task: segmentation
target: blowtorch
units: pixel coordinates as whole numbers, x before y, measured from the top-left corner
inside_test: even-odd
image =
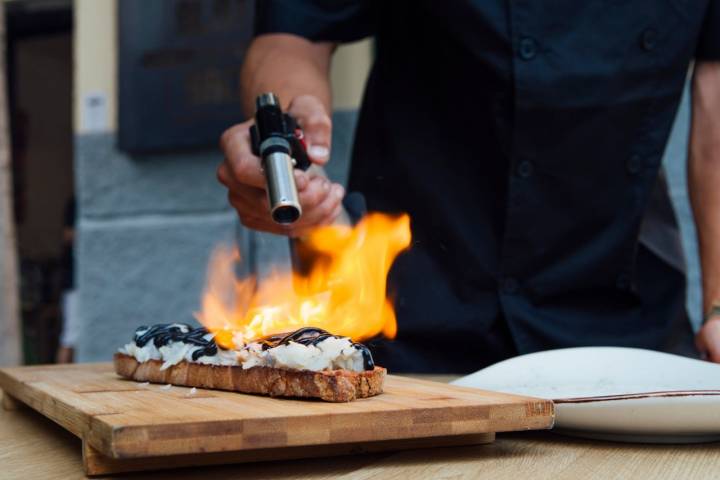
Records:
[[[293,117],[282,111],[278,97],[272,93],[265,93],[257,96],[256,103],[255,123],[250,130],[253,153],[260,158],[267,184],[267,190],[271,216],[278,224],[290,224],[298,220],[302,214],[293,172],[294,167],[305,171],[310,167],[311,162],[306,152],[302,131]]]

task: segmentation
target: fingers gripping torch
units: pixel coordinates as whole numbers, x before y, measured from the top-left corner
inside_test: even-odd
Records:
[[[278,97],[272,93],[263,93],[256,98],[255,124],[250,129],[253,154],[260,157],[267,184],[267,190],[271,216],[276,223],[289,225],[298,220],[302,214],[293,172],[294,167],[306,171],[312,164],[307,154],[302,131],[293,117],[282,111]]]
[[[261,163],[266,179],[270,213],[275,222],[286,225],[292,224],[301,217],[302,211],[294,178],[293,169],[307,170],[311,168],[321,175],[325,175],[323,169],[317,165],[312,165],[306,151],[303,132],[293,117],[282,111],[278,97],[272,93],[265,93],[257,96],[256,103],[255,125],[250,129],[253,154],[261,158]],[[366,209],[364,196],[357,192],[347,194],[343,202],[343,211],[335,222],[339,224],[351,225],[366,213]],[[304,248],[300,239],[290,239],[290,250],[293,269],[300,274],[307,273],[313,263],[314,253]]]

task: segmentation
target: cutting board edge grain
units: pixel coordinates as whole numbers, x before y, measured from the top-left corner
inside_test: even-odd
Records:
[[[354,444],[363,444],[371,442],[438,439],[478,434],[550,428],[547,421],[529,422],[521,428],[497,422],[487,423],[481,428],[473,427],[471,422],[465,422],[461,427],[448,423],[432,424],[432,431],[419,429],[415,432],[402,431],[391,434],[375,435],[371,433],[353,435],[351,440],[342,442],[315,440],[310,440],[295,442],[283,442],[284,438],[274,436],[272,431],[268,432],[258,431],[252,435],[260,440],[245,442],[240,432],[221,435],[207,435],[184,438],[175,438],[165,441],[152,436],[158,429],[141,425],[126,427],[114,427],[104,422],[100,415],[92,420],[92,426],[83,440],[106,456],[117,459],[125,459],[149,457],[159,457],[167,455],[190,455],[196,452],[197,445],[203,445],[206,451],[219,453],[227,451],[258,450],[322,446],[333,445],[337,443]],[[147,450],[138,450],[137,443],[145,443]],[[188,440],[192,440],[193,446],[188,445]]]
[[[86,475],[90,476],[196,466],[204,466],[271,461],[296,460],[296,459],[366,454],[441,447],[457,447],[492,443],[495,439],[495,432],[470,435],[461,435],[446,437],[422,438],[373,442],[326,445],[316,445],[280,448],[218,452],[211,452],[204,454],[195,454],[119,459],[106,456],[86,442],[82,441],[82,452],[83,464]]]
[[[533,408],[533,415],[527,415],[527,405],[511,404],[497,407],[491,416],[485,416],[488,406],[460,407],[453,409],[462,412],[461,418],[454,421],[448,420],[425,421],[390,431],[358,427],[342,431],[342,440],[332,437],[324,438],[319,433],[314,439],[306,435],[294,439],[277,431],[286,423],[297,421],[299,417],[276,418],[271,422],[254,423],[251,436],[242,436],[251,420],[191,422],[180,422],[170,425],[143,424],[121,425],[113,424],[121,414],[96,415],[91,419],[90,428],[84,437],[87,442],[105,455],[114,458],[135,458],[149,456],[162,456],[168,454],[194,454],[198,445],[202,445],[206,450],[214,452],[328,445],[338,443],[359,443],[377,441],[427,438],[552,428],[554,418],[537,415],[537,408]],[[380,425],[387,416],[407,416],[407,411],[399,410],[381,412],[369,412],[364,415],[364,422],[370,425]],[[325,421],[343,423],[342,418],[346,416],[350,422],[358,415],[351,413],[317,415],[314,420],[321,424]],[[424,415],[431,417],[435,409],[444,418],[445,407],[424,408]],[[526,415],[523,424],[519,427],[517,418]],[[185,436],[178,432],[178,427],[191,433]],[[138,450],[137,444],[143,444],[146,450]]]

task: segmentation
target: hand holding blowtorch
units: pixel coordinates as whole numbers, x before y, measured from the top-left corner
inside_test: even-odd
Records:
[[[279,100],[273,93],[266,93],[257,97],[256,104],[255,124],[250,130],[253,153],[260,158],[267,183],[268,200],[271,217],[277,224],[288,225],[293,223],[301,217],[302,211],[294,178],[293,168],[306,170],[312,166],[306,150],[303,133],[292,116],[282,111]],[[290,239],[290,251],[294,270],[301,274],[307,272],[315,259],[313,252],[308,251],[303,255],[302,242],[298,239]],[[349,223],[344,214],[337,217],[345,223]]]
[[[291,104],[287,114],[283,113],[275,95],[261,95],[257,100],[256,119],[230,128],[222,136],[221,147],[225,155],[225,160],[218,170],[218,179],[229,189],[229,201],[237,211],[243,224],[249,228],[296,237],[305,234],[314,227],[334,222],[341,213],[341,202],[345,191],[340,185],[331,183],[316,164],[326,162],[330,133],[330,120],[322,103],[314,97],[308,96],[297,97]],[[304,127],[305,141],[310,143],[307,156],[300,129],[296,128],[298,123]],[[249,131],[252,125],[256,125],[253,142]],[[314,163],[307,172],[300,169],[310,164],[310,159]],[[253,150],[260,156],[253,155]]]

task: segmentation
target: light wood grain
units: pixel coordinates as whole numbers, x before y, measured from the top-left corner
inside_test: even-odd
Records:
[[[42,413],[84,441],[86,468],[93,473],[121,467],[121,462],[111,462],[102,458],[122,460],[168,457],[166,464],[198,463],[189,455],[233,452],[220,459],[253,459],[252,455],[241,453],[274,449],[276,457],[283,458],[312,450],[297,447],[331,447],[324,455],[371,449],[406,448],[408,440],[440,444],[477,443],[477,435],[504,431],[549,428],[553,420],[552,403],[548,401],[446,385],[435,382],[391,376],[387,377],[385,393],[375,397],[339,404],[316,401],[271,398],[227,392],[143,384],[121,379],[114,374],[109,364],[7,368],[0,370],[0,386],[15,398]],[[140,463],[127,461],[126,465],[135,468]],[[147,467],[160,464],[160,460],[152,460]]]
[[[343,480],[362,480],[377,478],[391,480],[448,478],[453,480],[474,479],[512,480],[530,478],[534,480],[677,479],[704,479],[717,478],[720,470],[720,448],[717,444],[699,445],[638,445],[580,440],[546,433],[500,435],[494,444],[481,447],[460,447],[452,449],[435,449],[430,457],[418,451],[398,453],[367,466],[363,469],[336,478]]]

